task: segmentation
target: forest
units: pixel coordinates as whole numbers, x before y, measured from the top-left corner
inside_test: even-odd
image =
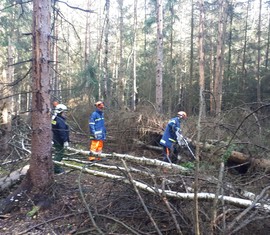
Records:
[[[269,197],[270,157],[269,135],[270,111],[270,70],[269,66],[270,32],[270,0],[76,0],[0,0],[0,201],[0,234],[10,235],[29,234],[105,234],[211,235],[248,234],[268,235],[270,230],[270,201]],[[186,112],[187,118],[181,121],[181,130],[186,142],[176,145],[179,152],[176,162],[164,162],[160,141],[170,118],[175,118],[180,110]],[[64,158],[60,161],[55,159],[56,149],[52,142],[52,120],[55,101],[67,107],[67,119],[70,135],[69,145],[64,148]],[[89,118],[98,100],[104,102],[104,117],[107,133],[102,153],[90,152]],[[54,165],[65,169],[62,174],[54,174]],[[100,160],[91,161],[87,158],[92,154]]]

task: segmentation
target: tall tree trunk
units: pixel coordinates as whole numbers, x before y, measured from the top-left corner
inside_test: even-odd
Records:
[[[84,94],[91,94],[89,81],[88,78],[88,73],[87,71],[89,63],[89,58],[90,52],[89,54],[90,42],[90,30],[91,32],[90,23],[90,14],[87,14],[86,17],[85,28],[85,32],[84,49],[84,63],[83,68],[85,76],[84,75],[85,85],[85,89]],[[87,9],[90,9],[90,0],[88,0],[87,3]],[[85,96],[84,96],[86,99],[86,101],[90,99]]]
[[[56,19],[54,31],[54,39],[55,37],[53,48],[53,60],[55,64],[53,71],[54,71],[53,75],[54,87],[53,85],[54,90],[54,94],[58,100],[60,97],[59,83],[58,68],[58,26],[57,17]]]
[[[215,114],[215,103],[214,92],[215,74],[215,52],[213,38],[215,37],[211,36],[209,37],[210,45],[210,53],[209,57],[210,57],[209,63],[210,71],[210,82],[209,86],[210,94],[210,105],[209,103],[210,109],[210,114],[213,115]],[[211,35],[214,35],[214,27],[211,27],[210,32]],[[213,23],[213,16],[211,20]]]
[[[125,89],[124,72],[123,53],[123,13],[123,0],[118,0],[120,14],[119,25],[119,64],[118,83],[118,104],[120,109],[123,109],[124,107],[124,100],[125,102],[124,95]]]
[[[25,180],[27,184],[32,186],[42,192],[46,191],[53,182],[53,168],[51,148],[51,132],[50,102],[49,87],[50,89],[50,69],[49,65],[50,61],[50,24],[51,26],[50,15],[51,4],[50,0],[34,0],[33,3],[33,61],[32,65],[33,69],[32,92],[32,137],[30,167]]]
[[[240,88],[239,87],[240,92],[243,92],[245,88],[245,83],[247,75],[247,71],[245,67],[246,67],[246,60],[247,42],[247,36],[248,26],[249,8],[249,4],[250,0],[248,0],[247,4],[246,15],[245,21],[244,38],[244,45],[243,49],[242,62],[241,77]]]
[[[109,48],[108,50],[109,38],[109,34],[110,20],[109,15],[110,17],[110,0],[106,0],[105,11],[106,9],[105,20],[105,43],[104,48],[105,46],[104,57],[103,65],[104,67],[103,84],[103,98],[105,102],[107,102],[108,96],[108,78],[109,74],[108,65],[108,54]]]
[[[258,49],[257,62],[256,76],[257,84],[257,102],[260,103],[261,103],[261,77],[260,73],[261,55],[261,18],[262,4],[262,0],[260,0],[259,9],[259,13],[258,30],[257,34],[258,36],[258,40],[257,45]]]
[[[174,38],[174,22],[175,24],[174,17],[174,2],[170,2],[170,7],[169,5],[170,13],[171,13],[170,16],[170,53],[169,72],[170,81],[169,86],[169,92],[173,92],[173,94],[175,93],[177,89],[175,76],[174,75],[173,56],[173,48],[174,42],[173,44]],[[172,114],[173,99],[173,95],[169,93],[168,102],[168,113],[170,117]]]
[[[204,56],[204,0],[200,0],[199,5],[200,10],[199,29],[198,47],[199,49],[199,65],[200,83],[199,81],[200,87],[200,98],[199,115],[197,127],[198,134],[197,137],[197,143],[201,142],[200,141],[201,125],[200,125],[203,114],[205,111],[205,103],[203,95],[205,83],[204,72],[204,63],[205,65]],[[194,195],[194,218],[195,230],[195,234],[198,235],[200,234],[199,219],[199,213],[198,194],[198,190],[199,168],[199,146],[196,146],[196,163],[195,174]]]
[[[229,30],[228,47],[228,54],[227,69],[227,73],[226,79],[228,83],[228,85],[230,84],[231,76],[231,70],[232,52],[232,47],[233,39],[232,41],[233,27],[233,23],[234,7],[232,3],[230,3],[228,8],[229,20]]]
[[[163,31],[163,0],[157,0],[157,4],[156,8],[157,14],[157,61],[156,80],[156,101],[157,111],[162,113],[163,111],[162,103],[163,99],[163,86],[162,88],[163,80]]]
[[[194,63],[194,7],[193,0],[191,0],[191,24],[190,41],[190,66],[189,77],[188,94],[192,94],[193,75]],[[192,103],[193,101],[191,96],[188,97],[187,106],[187,111],[189,115],[191,114],[192,110]]]
[[[222,92],[223,88],[222,87],[224,71],[224,37],[226,29],[225,30],[226,25],[227,11],[227,4],[226,0],[219,0],[220,11],[219,14],[218,30],[217,49],[217,53],[216,57],[217,57],[215,76],[214,93],[215,101],[216,103],[215,114],[218,115],[221,113],[222,101]]]
[[[268,28],[267,43],[266,49],[265,60],[265,70],[269,69],[268,68],[269,58],[268,60],[269,55],[270,41],[270,13],[268,13]],[[269,9],[268,10],[269,12]]]
[[[137,100],[138,93],[137,88],[137,65],[136,67],[137,61],[137,0],[134,0],[134,27],[133,25],[134,30],[134,34],[133,49],[133,83],[132,100],[132,110],[134,111],[136,110]]]
[[[199,50],[199,78],[200,96],[200,100],[201,114],[201,118],[204,119],[205,119],[206,113],[206,107],[204,95],[205,87],[205,62],[204,43],[204,3],[202,2],[200,2],[200,11],[199,30],[198,46]]]
[[[103,52],[102,48],[103,48],[103,31],[104,29],[106,35],[106,26],[107,14],[106,10],[107,6],[107,0],[105,3],[104,12],[102,12],[102,8],[103,10],[101,3],[99,6],[99,12],[97,17],[98,19],[98,32],[97,32],[99,40],[98,40],[96,48],[97,54],[97,62],[98,70],[103,72],[99,72],[97,75],[98,85],[98,100],[102,100],[101,99],[106,102],[103,89],[105,86],[104,84],[106,79],[105,72],[105,62],[103,61],[102,63],[102,58]],[[104,43],[104,60],[107,58],[106,49],[106,43]],[[102,16],[105,11],[105,16],[104,23],[102,23]],[[93,102],[91,98],[91,96],[89,96],[89,103]]]

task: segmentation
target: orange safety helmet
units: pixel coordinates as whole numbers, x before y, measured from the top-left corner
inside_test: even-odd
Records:
[[[186,112],[182,111],[179,111],[177,114],[179,118],[184,119],[188,118],[187,117],[187,116]]]
[[[104,108],[104,102],[102,101],[97,101],[95,104],[96,107],[102,109]]]

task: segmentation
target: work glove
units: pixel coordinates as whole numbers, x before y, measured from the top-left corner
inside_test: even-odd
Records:
[[[185,141],[184,137],[181,133],[180,131],[179,134],[177,136],[177,140],[179,145],[181,146],[185,146]]]
[[[65,142],[64,143],[64,148],[70,147],[69,146],[69,142],[67,141]]]
[[[176,127],[176,132],[180,133],[181,135],[181,129],[178,127]]]

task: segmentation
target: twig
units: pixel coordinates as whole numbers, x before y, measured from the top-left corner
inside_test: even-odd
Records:
[[[264,194],[270,187],[270,186],[265,187],[261,192],[260,195],[258,195],[256,199],[252,202],[250,206],[248,207],[233,220],[229,225],[227,230],[228,232],[232,230],[232,228],[236,225],[234,224],[238,224],[241,219],[252,209],[255,207],[256,207],[257,202],[261,199]]]
[[[92,213],[85,199],[84,195],[82,191],[81,182],[81,180],[82,170],[79,175],[79,183],[78,181],[80,194],[81,195],[83,202],[87,210],[92,223],[95,228],[98,232],[100,234],[104,235],[104,234],[101,230],[97,225],[95,221]]]
[[[215,198],[214,199],[213,204],[211,224],[211,231],[213,235],[214,233],[215,228],[216,224],[215,223],[217,215],[217,208],[218,198],[220,194],[220,190],[223,179],[224,169],[224,162],[222,161],[220,165],[219,179],[218,182],[216,190]]]
[[[133,229],[124,223],[118,220],[113,217],[105,215],[97,214],[96,216],[102,217],[112,220],[117,223],[118,223],[127,229],[131,232],[137,235],[139,235],[141,234],[137,232]]]
[[[171,216],[172,217],[176,227],[177,231],[178,234],[183,235],[183,234],[180,227],[175,214],[169,203],[167,198],[165,194],[164,193],[161,194],[162,198],[162,199],[168,210]],[[163,192],[164,192],[164,186],[165,188],[164,179],[162,182],[163,187],[161,188],[163,188]]]
[[[31,227],[26,230],[25,230],[17,234],[20,235],[27,233],[32,230],[39,227],[40,226],[46,224],[55,220],[56,220],[69,217],[72,216],[74,216],[82,213],[73,213],[71,214],[65,215],[56,217],[45,221],[41,223],[35,225]]]
[[[134,183],[133,177],[131,175],[125,161],[123,160],[121,160],[123,164],[126,169],[130,182],[133,186],[136,193],[137,194],[144,209],[154,226],[156,230],[159,235],[163,235],[162,234],[156,223],[151,215],[151,214],[148,209],[144,202],[144,201],[140,194],[138,189]]]

